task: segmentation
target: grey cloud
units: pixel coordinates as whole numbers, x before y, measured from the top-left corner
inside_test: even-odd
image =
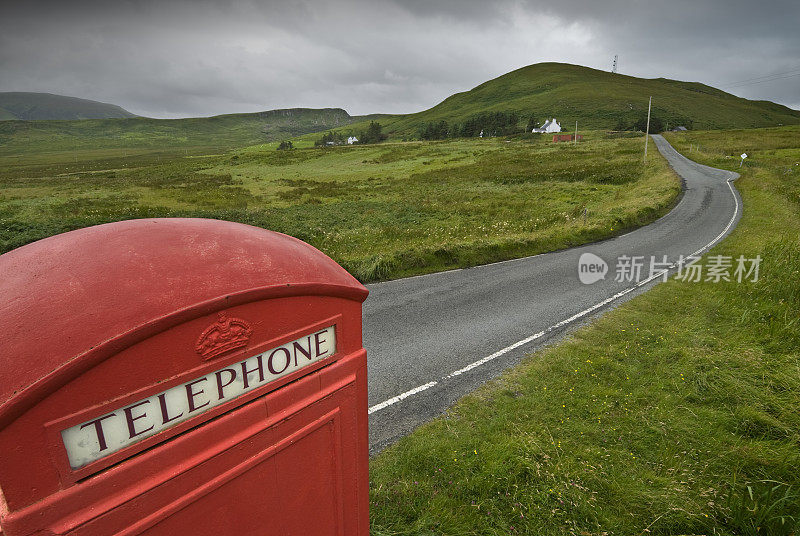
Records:
[[[700,81],[723,88],[738,80],[787,71],[800,65],[800,36],[795,27],[800,11],[794,2],[762,2],[758,5],[738,0],[648,2],[631,0],[534,2],[522,0],[479,1],[469,0],[393,0],[317,2],[197,1],[131,0],[119,2],[76,0],[70,2],[33,0],[0,8],[0,91],[13,90],[54,92],[117,103],[139,114],[166,117],[221,114],[292,106],[343,107],[352,113],[413,112],[432,106],[445,97],[522,66],[540,61],[561,61],[608,69],[615,53],[620,55],[620,71],[637,76],[664,77]],[[798,77],[731,89],[735,94],[800,106]]]

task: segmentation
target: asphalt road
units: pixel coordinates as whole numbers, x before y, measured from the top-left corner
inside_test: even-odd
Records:
[[[738,174],[701,165],[680,156],[662,136],[653,135],[654,143],[684,181],[684,195],[671,212],[649,225],[613,239],[561,251],[494,264],[368,285],[370,295],[364,306],[364,344],[368,354],[370,422],[370,451],[376,452],[442,412],[457,400],[534,350],[553,341],[594,316],[642,292],[659,281],[664,268],[658,265],[651,281],[650,258],[675,264],[681,256],[701,255],[734,228],[741,214],[741,201],[732,183]],[[592,284],[581,283],[578,274],[579,257],[587,251],[600,257],[609,265],[606,277]],[[623,256],[643,258],[640,279],[627,269],[617,282],[618,259]]]

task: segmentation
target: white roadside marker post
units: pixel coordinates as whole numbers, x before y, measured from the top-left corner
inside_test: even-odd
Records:
[[[741,156],[740,166],[739,167],[741,168],[744,161],[748,156],[746,153],[743,153],[739,156]]]

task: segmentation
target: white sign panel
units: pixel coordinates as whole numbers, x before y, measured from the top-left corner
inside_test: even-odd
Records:
[[[67,429],[61,432],[71,467],[77,469],[222,404],[335,353],[336,342],[334,325],[314,333],[217,370],[203,376]]]

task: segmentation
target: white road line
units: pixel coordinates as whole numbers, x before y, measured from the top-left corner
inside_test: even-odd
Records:
[[[368,414],[374,413],[414,395],[438,385],[439,381],[444,381],[465,373],[497,358],[513,350],[536,340],[553,331],[569,324],[653,281],[668,274],[669,270],[676,267],[678,263],[672,263],[668,268],[660,271],[635,285],[617,293],[606,299],[586,309],[535,334],[514,343],[494,353],[453,372],[443,377],[438,381],[433,381],[414,388],[368,408]],[[694,257],[715,245],[730,229],[735,221],[739,211],[739,202],[732,185],[733,178],[726,181],[735,202],[735,210],[726,228],[710,242],[690,255],[688,257]]]
[[[373,406],[368,409],[368,414],[371,414],[382,409],[398,402],[408,397],[423,391],[437,385],[438,382],[433,381],[405,392]]]

